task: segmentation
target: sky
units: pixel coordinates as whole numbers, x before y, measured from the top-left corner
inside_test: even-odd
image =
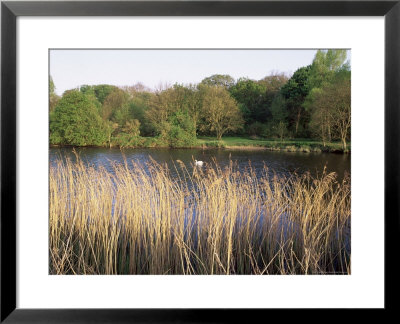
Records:
[[[130,86],[139,82],[152,89],[161,84],[181,84],[198,83],[206,77],[216,74],[228,74],[236,79],[243,77],[258,80],[274,72],[282,72],[291,75],[300,67],[311,64],[317,50],[50,50],[50,73],[56,87],[56,93],[60,95],[65,91],[82,85],[109,84],[119,86]]]

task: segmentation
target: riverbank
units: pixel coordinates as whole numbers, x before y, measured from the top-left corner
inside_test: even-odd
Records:
[[[224,137],[220,140],[218,140],[214,137],[199,137],[194,145],[182,147],[172,147],[175,148],[192,148],[211,149],[246,150],[262,150],[309,153],[313,152],[318,153],[324,152],[329,153],[351,153],[351,146],[349,142],[346,151],[344,151],[340,142],[325,143],[325,146],[323,142],[306,139],[290,139],[281,141],[273,139],[252,138],[244,137]],[[140,137],[135,143],[135,145],[126,145],[122,146],[118,145],[111,145],[111,147],[132,148],[169,148],[170,146],[159,139],[155,137]],[[65,146],[63,145],[49,145],[53,147]]]
[[[257,139],[241,137],[225,137],[219,141],[211,137],[198,137],[198,143],[203,147],[221,148],[230,149],[265,149],[273,151],[300,152],[308,153],[312,152],[345,153],[351,153],[351,146],[349,142],[346,151],[344,151],[340,142],[324,143],[323,142],[306,139],[290,139],[281,141],[279,140],[264,139],[256,138]]]

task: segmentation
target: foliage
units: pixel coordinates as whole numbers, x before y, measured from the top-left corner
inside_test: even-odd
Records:
[[[140,147],[144,146],[145,138],[138,136],[132,136],[131,134],[125,133],[120,133],[119,135],[114,138],[113,139],[113,144],[117,146],[122,148],[127,147]]]
[[[76,90],[67,93],[61,98],[54,110],[50,115],[50,143],[55,144],[62,144],[82,146],[91,145],[103,145],[106,141],[106,132],[105,127],[92,102],[82,93]]]
[[[274,100],[279,96],[280,97],[282,96],[280,92],[282,88],[287,82],[289,78],[285,74],[281,73],[277,73],[265,77],[258,82],[266,86],[266,92],[264,96],[264,106],[269,108],[264,111],[266,121],[270,121],[271,118],[273,118],[273,112],[272,112]],[[259,117],[262,118],[262,116]]]
[[[55,86],[52,78],[50,75],[49,80],[49,93],[50,95],[54,95],[55,93]]]
[[[318,88],[322,86],[327,83],[330,83],[334,77],[336,72],[343,68],[344,66],[347,55],[347,51],[342,49],[331,49],[326,51],[322,50],[318,50],[311,66],[309,80],[309,88]]]
[[[247,134],[253,136],[261,136],[264,134],[266,125],[260,122],[256,121],[248,126],[247,129]]]
[[[288,113],[288,119],[289,127],[293,132],[295,136],[304,135],[299,132],[300,128],[304,125],[307,120],[306,112],[303,106],[305,99],[309,92],[309,83],[308,83],[310,74],[311,66],[307,66],[298,69],[288,81],[281,89],[281,93],[286,102]]]
[[[171,147],[190,147],[196,145],[196,140],[195,127],[193,122],[187,112],[177,111],[169,116],[168,121],[164,122],[161,126],[161,131],[160,138],[164,140],[167,145]]]
[[[146,114],[146,118],[148,119],[155,131],[155,134],[158,135],[162,132],[165,124],[168,120],[169,116],[180,108],[180,102],[178,99],[179,93],[172,88],[162,91],[157,92],[150,98],[148,111],[147,109]]]
[[[103,120],[116,120],[116,114],[120,113],[119,114],[119,118],[127,118],[128,113],[127,109],[129,108],[127,106],[128,102],[128,97],[127,93],[117,87],[110,92],[104,100],[102,107],[102,116]],[[118,120],[122,123],[124,121]]]
[[[348,63],[344,63],[346,56],[346,51],[342,50],[330,50],[326,51],[318,51],[312,65],[309,83],[314,86],[305,100],[304,107],[311,113],[310,128],[325,144],[333,139],[340,139],[344,150],[346,150],[346,142],[349,138],[350,134],[350,126],[351,120],[350,116],[351,94],[351,84],[350,80],[351,76],[350,67]]]
[[[283,97],[282,95],[278,95],[274,100],[272,104],[271,110],[272,116],[271,128],[273,135],[278,136],[281,140],[281,142],[286,135],[287,135],[288,129],[287,116],[288,118],[288,112],[286,109],[286,101]]]
[[[203,117],[205,122],[202,127],[214,133],[219,141],[222,137],[222,135],[228,131],[235,131],[243,127],[243,119],[237,103],[229,94],[229,92],[222,87],[211,87],[205,86],[202,90],[203,97],[202,102]]]
[[[282,73],[273,73],[260,80],[241,78],[236,82],[230,75],[215,74],[205,78],[198,84],[179,84],[161,87],[154,91],[139,83],[130,86],[118,87],[106,84],[94,85],[83,85],[78,88],[65,91],[61,99],[65,99],[56,113],[60,98],[55,93],[55,85],[50,75],[49,82],[50,138],[52,144],[126,146],[187,147],[196,145],[197,135],[204,136],[215,135],[218,143],[225,136],[249,135],[255,138],[278,138],[282,144],[286,138],[320,139],[327,148],[332,141],[340,140],[345,151],[350,137],[350,63],[346,60],[347,50],[318,50],[312,64],[298,69],[290,78]],[[68,124],[66,116],[73,115],[72,103],[67,110],[64,103],[72,97],[78,96],[77,92],[81,94],[78,101],[82,99],[79,112],[74,112],[75,119],[80,121],[76,126]],[[80,135],[74,136],[68,133],[75,127],[80,129]],[[88,137],[81,134],[97,133]]]
[[[253,80],[247,79],[239,79],[237,83],[229,89],[230,93],[235,100],[241,105],[241,109],[244,114],[243,116],[245,120],[248,124],[252,123],[256,121],[261,122],[266,121],[269,116],[269,111],[267,103],[266,92],[267,88],[265,84]]]
[[[129,109],[132,116],[140,122],[140,133],[144,136],[154,136],[154,129],[151,123],[146,116],[146,113],[149,107],[150,98],[154,95],[151,93],[146,91],[144,92],[134,92],[131,96],[129,103]]]
[[[57,104],[60,98],[55,92],[56,87],[51,76],[49,78],[49,111],[52,112]]]
[[[230,75],[227,75],[215,74],[211,76],[203,79],[201,82],[202,85],[211,86],[221,86],[227,89],[234,85],[235,81]]]
[[[271,92],[278,93],[282,87],[282,86],[286,84],[289,78],[283,73],[275,73],[265,77],[259,81],[257,81],[261,84],[265,85],[267,91]]]
[[[324,146],[321,141],[312,139],[291,139],[285,138],[281,140],[278,138],[257,138],[232,136],[224,136],[221,141],[216,141],[215,137],[202,136],[197,139],[198,146],[207,147],[224,147],[229,149],[233,148],[248,149],[263,149],[275,151],[305,152],[304,148],[308,148],[308,152],[334,152],[338,153],[340,152],[344,153],[342,143],[335,141],[328,143]],[[350,152],[350,143],[348,143],[346,152]]]
[[[173,87],[157,93],[150,99],[149,108],[146,113],[146,116],[151,123],[157,135],[169,146],[173,147],[192,146],[196,140],[196,123],[198,116],[191,111],[196,108],[192,108],[192,98],[193,94],[191,90],[182,86],[176,85]]]
[[[343,149],[345,152],[347,148],[347,141],[350,137],[351,117],[351,94],[350,79],[344,79],[338,78],[338,79],[322,88],[321,92],[324,97],[324,103],[327,113],[327,118],[330,119],[330,124],[332,128],[332,137],[335,139],[340,139],[342,143]]]

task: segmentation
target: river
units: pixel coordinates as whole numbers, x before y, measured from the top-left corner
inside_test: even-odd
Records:
[[[173,171],[173,165],[178,160],[182,161],[190,169],[195,159],[206,163],[203,165],[213,165],[215,160],[222,168],[228,164],[231,159],[241,171],[250,164],[257,174],[261,174],[264,166],[268,167],[269,172],[277,174],[279,176],[291,176],[293,173],[302,174],[309,171],[313,176],[317,176],[322,173],[325,166],[327,172],[335,172],[340,182],[346,174],[350,174],[351,162],[351,154],[319,153],[285,152],[258,149],[254,150],[250,149],[237,149],[233,150],[225,149],[163,149],[159,148],[155,149],[127,149],[121,150],[117,148],[75,148],[76,151],[84,162],[96,166],[104,166],[107,170],[112,172],[112,162],[123,163],[125,157],[128,162],[133,161],[145,164],[152,159],[161,164],[167,163]],[[73,149],[68,147],[58,148],[51,147],[49,152],[50,163],[60,158],[70,157],[74,159]]]

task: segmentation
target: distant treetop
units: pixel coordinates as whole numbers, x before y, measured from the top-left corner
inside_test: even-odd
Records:
[[[211,76],[203,79],[201,82],[202,84],[210,86],[222,86],[226,88],[229,88],[235,84],[235,82],[234,78],[229,75],[228,75],[215,74]]]

